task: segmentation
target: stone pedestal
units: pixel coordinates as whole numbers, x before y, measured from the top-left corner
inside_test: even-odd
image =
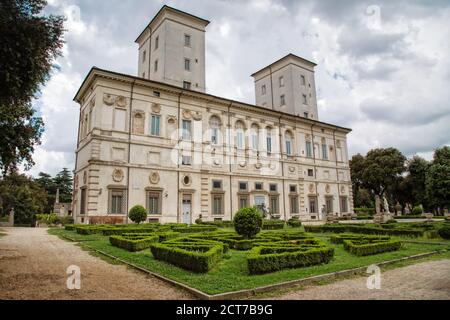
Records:
[[[379,213],[375,215],[374,216],[374,223],[378,224],[385,223],[390,220],[393,219],[393,215],[390,213]]]

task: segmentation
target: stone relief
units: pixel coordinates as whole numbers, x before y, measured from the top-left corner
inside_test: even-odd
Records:
[[[296,169],[296,167],[292,166],[289,167],[289,172],[291,173],[295,173]]]
[[[153,113],[159,114],[161,111],[161,105],[154,103],[153,103],[151,108]]]
[[[327,184],[325,189],[326,193],[330,193],[331,192],[331,188],[330,185]]]
[[[240,163],[239,161],[239,165],[241,168],[245,168],[247,165],[246,161],[241,161]]]
[[[122,108],[125,108],[127,105],[127,100],[126,98],[122,96],[118,96],[115,100],[116,105]]]
[[[309,187],[309,192],[312,194],[316,193],[315,192],[315,185],[314,184],[310,184]]]
[[[346,189],[345,186],[341,186],[341,193],[344,194],[346,193]]]
[[[192,182],[191,176],[189,175],[184,175],[182,179],[182,182],[184,186],[190,186]]]
[[[255,163],[255,168],[259,170],[260,169],[262,168],[262,164],[261,163],[257,163],[256,165]]]
[[[183,110],[182,113],[183,118],[188,120],[191,119],[191,111],[189,110]]]
[[[103,101],[106,105],[111,106],[115,103],[115,100],[113,96],[109,94],[104,94],[103,99]]]
[[[192,116],[195,121],[201,121],[203,117],[201,112],[195,112],[191,114],[193,115]]]
[[[123,171],[120,169],[115,169],[113,172],[113,179],[115,182],[119,182],[123,181],[124,175]]]
[[[153,184],[158,184],[160,181],[160,176],[158,172],[151,172],[149,178],[150,183]]]

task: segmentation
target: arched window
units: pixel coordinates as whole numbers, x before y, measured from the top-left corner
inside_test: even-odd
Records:
[[[285,135],[286,153],[289,157],[290,156],[293,154],[293,136],[291,132],[290,131],[286,131]]]
[[[254,123],[251,127],[251,137],[252,149],[254,150],[258,150],[259,148],[259,126],[255,124]]]
[[[144,115],[141,113],[135,113],[133,119],[133,133],[138,134],[144,134]]]
[[[236,145],[238,149],[245,149],[245,138],[244,140],[245,134],[245,128],[244,124],[240,121],[239,120],[236,124],[235,128],[236,130]]]
[[[220,123],[221,123],[220,119],[216,116],[212,116],[209,123],[210,125],[211,143],[215,145],[219,144],[220,136]]]

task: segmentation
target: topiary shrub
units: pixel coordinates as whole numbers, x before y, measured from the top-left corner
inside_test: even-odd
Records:
[[[450,239],[450,227],[449,225],[445,225],[445,226],[438,230],[438,232],[439,236],[443,238],[444,239]]]
[[[260,231],[262,227],[263,220],[258,208],[254,207],[252,208],[243,208],[238,211],[235,215],[233,220],[235,229],[238,234],[248,239],[255,237]]]
[[[137,206],[132,207],[129,212],[129,218],[134,222],[138,224],[139,224],[147,219],[147,211],[144,207],[140,205],[135,205]]]
[[[422,215],[423,211],[422,212],[422,207],[420,206],[415,206],[412,210],[411,214],[414,215]]]

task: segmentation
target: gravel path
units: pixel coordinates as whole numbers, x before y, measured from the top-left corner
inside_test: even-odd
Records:
[[[386,271],[381,274],[381,290],[371,290],[367,289],[367,277],[361,277],[345,280],[322,286],[308,286],[300,290],[290,292],[274,299],[289,300],[391,300],[450,300],[450,260],[441,260],[437,261],[426,262]]]
[[[73,243],[69,243],[47,233],[46,229],[30,228],[2,228],[7,235],[0,238],[0,299],[62,299],[99,300],[107,299],[132,300],[143,299],[147,300],[192,299],[191,295],[160,280],[144,274],[122,265],[112,265],[84,251]],[[67,278],[66,269],[72,265],[78,265],[81,270],[81,290],[68,290],[66,284]]]

